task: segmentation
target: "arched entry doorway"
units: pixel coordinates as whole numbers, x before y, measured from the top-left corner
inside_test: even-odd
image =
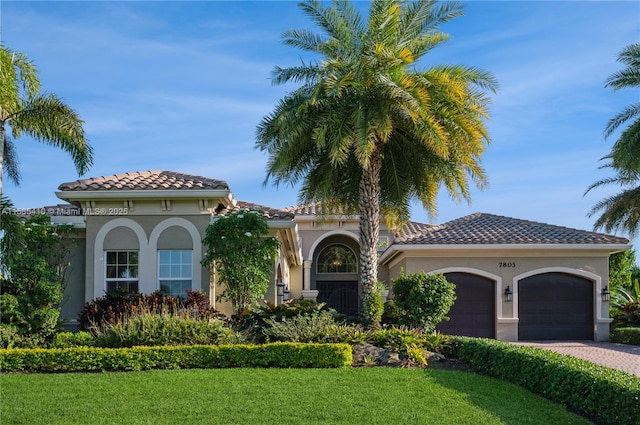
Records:
[[[314,266],[312,272],[313,285],[318,292],[317,301],[321,302],[347,316],[355,316],[358,312],[360,301],[358,282],[358,247],[356,242],[345,237],[336,235],[328,238],[319,245],[314,253]]]

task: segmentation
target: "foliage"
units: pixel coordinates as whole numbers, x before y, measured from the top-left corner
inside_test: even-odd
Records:
[[[158,313],[162,312],[177,313],[188,311],[190,315],[200,319],[221,318],[220,314],[209,304],[207,295],[201,292],[188,289],[186,300],[165,295],[160,290],[150,294],[128,294],[126,290],[111,291],[102,296],[87,302],[79,314],[79,330],[87,331],[105,323],[114,323],[136,312]]]
[[[95,345],[94,337],[90,332],[81,331],[79,332],[59,332],[55,334],[53,341],[49,344],[49,348],[67,348],[72,347],[91,346]]]
[[[119,348],[75,347],[63,349],[16,349],[0,350],[0,370],[4,372],[77,372],[113,371],[134,371],[154,369],[222,368],[234,367],[323,368],[350,367],[352,360],[351,347],[346,344],[320,344],[275,343],[259,345],[224,345],[170,346]]]
[[[407,354],[409,348],[416,347],[427,350],[431,352],[442,353],[448,349],[450,343],[449,336],[443,335],[437,332],[424,332],[418,329],[390,327],[385,329],[377,330],[372,332],[366,341],[379,347],[389,348],[399,352]]]
[[[635,301],[629,301],[625,303],[618,306],[618,311],[613,317],[612,328],[621,327],[640,327],[640,300]]]
[[[2,191],[2,165],[7,160],[8,175],[13,182],[19,184],[19,175],[13,142],[7,134],[6,124],[11,127],[11,135],[15,140],[25,134],[39,141],[62,149],[70,154],[79,174],[84,174],[92,164],[92,149],[85,138],[83,123],[76,112],[55,95],[40,93],[41,84],[35,66],[25,55],[8,48],[0,43],[0,69],[2,73],[0,80],[0,195]],[[6,152],[7,158],[2,157]]]
[[[640,414],[640,378],[623,372],[600,366],[590,362],[535,347],[518,346],[501,341],[463,337],[452,337],[454,356],[484,374],[515,383],[534,393],[561,404],[572,410],[590,418],[594,418],[597,423],[605,423],[613,425],[637,425]]]
[[[611,330],[610,337],[611,341],[615,343],[619,343],[640,346],[640,327],[620,327]]]
[[[380,282],[377,282],[372,291],[365,294],[363,302],[364,306],[364,315],[366,324],[374,329],[380,327],[381,322],[384,311],[384,303],[382,295],[380,291],[384,289],[384,285]]]
[[[216,319],[200,319],[192,317],[189,312],[178,314],[166,312],[136,312],[112,323],[106,323],[95,326],[92,330],[95,340],[95,345],[101,347],[123,347],[173,345],[202,345],[239,343],[240,339],[223,321]]]
[[[255,304],[267,291],[279,244],[277,238],[268,236],[269,230],[263,212],[258,209],[249,210],[243,209],[218,217],[207,228],[203,242],[208,249],[201,263],[206,266],[212,265],[218,274],[220,282],[226,287],[219,297],[226,300],[230,301],[237,316],[244,310]]]
[[[3,240],[11,240],[11,253],[0,258],[7,274],[0,287],[0,307],[2,311],[0,322],[4,325],[11,325],[20,336],[22,341],[44,339],[51,337],[58,322],[60,313],[59,306],[63,296],[65,273],[69,264],[70,240],[63,237],[72,235],[73,225],[54,225],[46,215],[33,215],[15,228],[16,234],[4,233]]]
[[[622,191],[596,203],[589,213],[590,217],[600,213],[594,225],[594,229],[602,228],[607,231],[622,230],[627,231],[632,237],[637,233],[640,222],[640,189],[638,185],[640,178],[640,101],[626,107],[608,122],[605,129],[605,137],[610,137],[623,123],[630,122],[627,128],[622,131],[613,146],[610,153],[602,159],[609,161],[600,168],[612,168],[617,175],[599,181],[591,185],[586,192],[602,186],[613,185],[621,187]],[[615,91],[625,88],[635,89],[640,88],[640,42],[626,46],[620,53],[617,60],[627,67],[608,77],[605,87],[611,87]]]
[[[339,342],[352,344],[363,341],[366,337],[366,333],[358,326],[352,325],[347,325],[336,323],[334,315],[328,311],[324,310],[316,313],[298,315],[288,318],[284,318],[280,321],[272,318],[264,320],[267,325],[263,331],[268,341],[309,342]]]
[[[421,70],[420,62],[428,52],[449,38],[438,27],[462,14],[462,6],[455,2],[443,2],[374,0],[370,3],[368,19],[363,19],[353,2],[334,1],[330,4],[309,0],[301,3],[301,8],[320,28],[319,34],[304,30],[291,30],[284,33],[284,43],[312,54],[318,60],[287,68],[274,68],[273,77],[274,84],[301,83],[300,87],[288,93],[259,125],[256,146],[269,154],[266,182],[299,184],[301,202],[323,201],[330,209],[340,208],[345,213],[357,213],[360,219],[360,281],[365,297],[372,291],[377,279],[377,249],[381,214],[395,224],[408,220],[411,201],[417,198],[429,212],[434,213],[437,193],[442,186],[456,199],[469,199],[469,177],[479,188],[484,186],[485,176],[479,162],[489,138],[484,120],[488,117],[488,98],[484,90],[494,91],[498,85],[489,73],[473,67],[446,65]]]
[[[635,251],[632,249],[612,254],[609,258],[609,289],[613,290],[620,287],[623,288],[630,287],[632,283],[633,272],[636,261]]]
[[[263,301],[263,304],[257,308],[244,310],[234,324],[238,330],[244,333],[246,339],[250,340],[257,343],[266,341],[266,336],[265,331],[270,327],[269,323],[278,322],[301,315],[309,315],[318,314],[322,311],[329,311],[333,316],[335,321],[341,320],[341,316],[333,309],[328,309],[324,303],[317,303],[316,301],[307,299],[298,299],[287,301],[278,305],[268,301]]]
[[[431,332],[443,319],[447,319],[446,315],[455,301],[455,285],[447,281],[443,274],[433,274],[429,275],[421,271],[413,274],[405,274],[403,270],[399,277],[392,281],[394,298],[396,304],[402,311],[400,318],[400,324],[412,327],[420,327]]]
[[[391,299],[384,303],[384,307],[383,314],[380,322],[384,325],[398,325],[402,311],[396,304],[395,300]]]

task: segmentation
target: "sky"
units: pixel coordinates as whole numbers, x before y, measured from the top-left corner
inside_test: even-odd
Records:
[[[309,54],[282,44],[282,32],[291,29],[318,30],[294,1],[44,1],[40,2],[0,0],[0,34],[3,45],[25,54],[36,64],[44,91],[56,93],[80,114],[95,155],[93,167],[83,178],[149,170],[168,170],[226,180],[237,199],[279,208],[298,204],[296,187],[264,185],[267,155],[255,149],[256,126],[295,85],[274,86],[269,78],[274,67],[295,66],[312,59]],[[478,66],[492,73],[501,85],[497,95],[492,95],[490,128],[491,142],[482,160],[490,185],[484,191],[472,190],[472,204],[454,202],[444,191],[438,198],[438,216],[429,218],[418,204],[412,209],[412,220],[440,224],[478,211],[591,231],[596,218],[586,216],[595,203],[618,190],[614,187],[584,193],[589,185],[612,174],[609,170],[599,168],[619,133],[604,140],[603,131],[607,121],[626,106],[639,100],[640,93],[629,89],[615,92],[603,86],[607,77],[624,66],[615,60],[623,47],[640,41],[640,1],[467,1],[464,15],[439,27],[451,39],[429,53],[419,65],[420,69],[445,63]],[[62,202],[54,195],[59,185],[79,178],[68,154],[25,137],[15,140],[23,181],[18,187],[5,180],[3,191],[19,209],[41,207]],[[368,2],[356,3],[366,15]]]

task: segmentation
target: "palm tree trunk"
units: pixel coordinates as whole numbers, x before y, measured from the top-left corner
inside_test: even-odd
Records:
[[[374,288],[377,281],[377,246],[379,238],[380,208],[380,186],[379,182],[382,159],[381,148],[377,148],[370,158],[369,167],[363,167],[363,171],[361,179],[359,183],[360,247],[360,282],[363,293],[363,297],[366,298]]]
[[[2,192],[3,172],[4,153],[5,141],[5,134],[4,121],[1,121],[0,124],[0,197],[2,196]]]

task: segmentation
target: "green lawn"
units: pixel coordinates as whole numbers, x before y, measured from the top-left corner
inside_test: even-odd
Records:
[[[417,424],[519,424],[587,424],[591,423],[558,406],[510,384],[498,380],[460,371],[383,368],[357,368],[349,369],[246,369],[153,371],[130,373],[77,374],[4,374],[0,376],[1,406],[0,424],[16,424],[155,424]]]

